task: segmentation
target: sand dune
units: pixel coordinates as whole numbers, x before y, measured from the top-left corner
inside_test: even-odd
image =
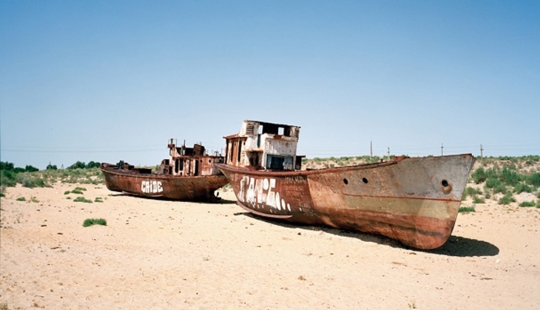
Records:
[[[8,188],[5,198],[1,198],[0,289],[0,305],[7,305],[7,309],[192,309],[419,309],[537,309],[540,304],[540,209],[498,205],[494,202],[476,206],[476,213],[460,214],[452,237],[446,245],[435,251],[425,252],[408,249],[387,238],[318,227],[302,227],[266,220],[249,215],[235,205],[233,192],[222,192],[223,203],[215,204],[176,202],[136,198],[108,191],[105,186],[57,184],[52,188],[27,189],[22,187]],[[72,201],[77,195],[63,193],[78,186],[86,187],[86,199],[103,198],[103,202],[85,203]],[[86,218],[105,218],[108,226],[82,227]],[[25,197],[26,201],[16,201],[20,197]]]

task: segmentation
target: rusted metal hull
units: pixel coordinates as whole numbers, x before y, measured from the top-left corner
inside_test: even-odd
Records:
[[[471,154],[431,157],[407,158],[396,161],[348,167],[297,171],[270,171],[250,170],[222,164],[216,165],[227,177],[233,188],[240,206],[258,215],[282,219],[287,221],[311,225],[326,225],[337,228],[383,235],[395,239],[408,246],[419,249],[432,249],[442,246],[450,237],[456,220],[467,178],[475,160]]]
[[[214,193],[217,189],[229,183],[224,175],[190,176],[161,175],[153,173],[141,173],[136,170],[118,169],[116,165],[106,164],[102,164],[101,169],[105,177],[105,182],[108,189],[112,191],[122,192],[137,196],[152,198],[160,198],[173,200],[190,201],[213,201],[217,199]]]

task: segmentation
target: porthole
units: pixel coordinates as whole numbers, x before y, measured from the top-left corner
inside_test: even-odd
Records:
[[[368,181],[365,177],[361,179],[363,180],[362,181],[366,184],[368,183]]]
[[[344,177],[343,181],[346,186],[348,184],[348,180],[345,178]]]
[[[448,194],[451,192],[452,192],[452,185],[445,179],[444,178],[441,182],[442,188],[443,193]]]

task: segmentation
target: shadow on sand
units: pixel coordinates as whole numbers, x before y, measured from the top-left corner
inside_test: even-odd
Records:
[[[491,243],[479,240],[464,237],[456,236],[452,235],[446,243],[441,247],[436,249],[424,252],[442,255],[462,257],[481,256],[496,256],[499,252],[499,248]]]
[[[220,197],[216,197],[215,199],[205,200],[178,200],[170,199],[159,197],[151,197],[139,196],[127,193],[119,193],[109,194],[109,196],[114,197],[130,197],[136,199],[140,199],[157,200],[161,201],[182,202],[200,203],[217,204],[236,204],[236,200],[232,200],[224,199]]]
[[[383,236],[365,233],[341,230],[324,226],[310,226],[290,223],[274,219],[262,217],[248,212],[238,212],[233,215],[244,215],[273,224],[288,228],[294,228],[306,230],[314,230],[349,238],[355,238],[363,241],[386,245],[396,248],[400,248],[415,251],[441,255],[458,257],[491,256],[496,256],[499,252],[499,248],[492,244],[484,241],[457,236],[450,236],[449,240],[441,247],[433,250],[420,250],[411,248],[404,245],[395,240]]]

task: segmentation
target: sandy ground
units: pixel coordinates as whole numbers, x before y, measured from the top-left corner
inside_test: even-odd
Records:
[[[435,251],[427,252],[408,249],[389,239],[366,234],[348,233],[333,229],[316,227],[301,227],[264,220],[251,216],[235,205],[233,192],[220,193],[225,202],[218,204],[187,203],[136,198],[108,191],[105,186],[58,184],[51,188],[8,188],[5,198],[1,198],[0,260],[0,305],[9,309],[223,309],[508,309],[540,309],[540,209],[498,205],[494,202],[476,206],[477,213],[460,214],[452,237],[446,245]],[[85,203],[72,201],[77,195],[63,193],[78,186],[86,187],[85,198],[102,197],[104,202]],[[86,218],[105,218],[108,226],[82,227]],[[16,201],[20,197],[25,197],[26,201]],[[40,202],[30,202],[32,196]]]

